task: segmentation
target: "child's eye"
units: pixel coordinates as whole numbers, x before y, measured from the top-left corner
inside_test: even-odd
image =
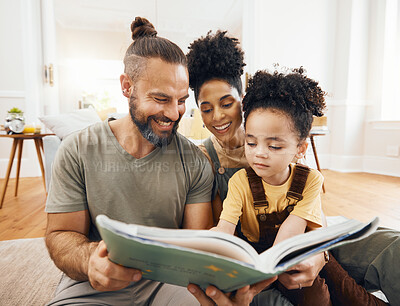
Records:
[[[268,147],[272,150],[278,150],[282,149],[282,147],[274,146],[270,146]]]

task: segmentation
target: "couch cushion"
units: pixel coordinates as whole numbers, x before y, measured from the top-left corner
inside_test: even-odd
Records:
[[[47,116],[39,117],[39,120],[49,129],[58,136],[61,140],[73,132],[78,131],[87,127],[93,124],[101,121],[100,117],[94,109],[80,109],[73,112],[56,115],[51,115]]]

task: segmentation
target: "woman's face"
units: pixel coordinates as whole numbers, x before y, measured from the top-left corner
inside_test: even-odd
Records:
[[[221,80],[211,80],[204,83],[200,89],[198,98],[198,102],[203,122],[209,131],[215,135],[221,142],[227,144],[235,137],[236,133],[242,122],[241,101],[241,97],[236,89],[226,82]]]

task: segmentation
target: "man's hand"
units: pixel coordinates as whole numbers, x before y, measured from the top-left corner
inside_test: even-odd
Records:
[[[286,273],[281,274],[278,278],[281,283],[288,289],[298,289],[302,287],[307,287],[312,286],[315,279],[325,264],[324,255],[321,253],[309,258],[298,264],[289,269]]]
[[[108,253],[104,241],[100,241],[96,248],[89,257],[88,274],[89,282],[93,288],[99,291],[113,291],[122,289],[128,286],[133,281],[135,282],[140,280],[142,276],[141,272],[138,270],[124,267],[111,262],[108,258]]]
[[[215,304],[224,306],[243,305],[249,305],[255,296],[265,288],[275,281],[277,277],[268,279],[252,285],[250,286],[248,285],[237,290],[236,294],[234,295],[231,293],[225,293],[225,294],[212,285],[208,287],[204,293],[199,286],[193,284],[189,284],[187,288],[195,297],[199,301],[202,306],[210,306]]]

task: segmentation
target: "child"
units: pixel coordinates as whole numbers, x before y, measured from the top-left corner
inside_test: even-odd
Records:
[[[238,236],[248,241],[259,253],[288,238],[322,226],[322,214],[320,194],[324,177],[316,170],[290,162],[295,158],[300,160],[306,153],[308,136],[312,125],[313,115],[322,117],[325,106],[324,93],[315,81],[306,77],[302,68],[284,74],[276,71],[272,74],[264,71],[258,71],[250,81],[243,102],[245,134],[245,154],[250,167],[236,172],[229,181],[228,194],[223,204],[223,208],[218,225],[213,229],[231,234],[237,231]],[[278,282],[277,287],[293,304],[312,305],[331,305],[330,293],[324,279],[318,276],[311,287],[302,287],[302,283],[297,290],[288,290]],[[333,262],[325,275],[328,279],[340,266]],[[341,295],[340,289],[333,288],[335,294]]]

